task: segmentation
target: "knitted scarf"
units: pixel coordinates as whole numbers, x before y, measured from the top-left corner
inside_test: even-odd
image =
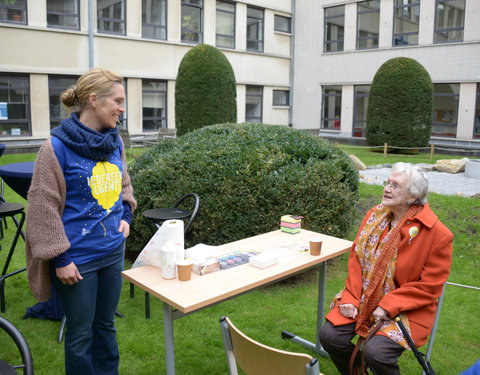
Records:
[[[92,160],[101,161],[107,161],[114,150],[121,146],[121,140],[117,128],[108,128],[98,132],[86,126],[79,121],[77,113],[72,113],[71,117],[61,121],[61,125],[55,128],[51,131],[51,135],[55,136],[61,140],[64,144],[77,153]]]
[[[380,243],[379,240],[386,227],[390,224],[391,211],[382,205],[380,205],[375,208],[370,217],[364,226],[356,243],[355,250],[361,264],[363,273],[363,292],[360,304],[359,315],[356,326],[356,333],[362,337],[366,337],[372,328],[373,323],[372,313],[382,298],[391,290],[395,289],[394,279],[396,264],[396,257],[401,238],[400,237],[400,230],[406,220],[415,216],[422,211],[423,207],[415,205],[410,207],[394,228],[393,227]]]

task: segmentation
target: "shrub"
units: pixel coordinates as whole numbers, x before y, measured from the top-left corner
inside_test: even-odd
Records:
[[[368,145],[377,146],[386,143],[390,146],[403,147],[423,147],[428,146],[431,132],[433,104],[433,86],[430,76],[423,66],[413,59],[402,57],[391,59],[384,63],[377,72],[372,83],[370,91],[367,114],[366,137]]]
[[[206,44],[201,44],[191,49],[183,58],[180,64],[176,81],[175,94],[175,110],[177,134],[182,135],[195,129],[208,125],[237,121],[236,84],[234,72],[229,62],[223,53],[214,47]]]
[[[291,214],[304,216],[302,228],[342,237],[349,229],[358,197],[358,174],[347,154],[327,141],[304,132],[286,127],[260,124],[220,124],[199,129],[169,142],[164,143],[143,153],[131,167],[131,177],[139,207],[133,218],[129,247],[135,252],[141,250],[153,234],[150,225],[140,212],[155,207],[170,207],[183,195],[189,192],[197,192],[200,197],[200,209],[191,229],[193,241],[186,242],[189,247],[198,242],[215,245],[278,229],[281,215]]]

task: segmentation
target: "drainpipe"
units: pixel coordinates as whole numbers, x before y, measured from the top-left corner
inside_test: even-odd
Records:
[[[93,0],[89,0],[89,6],[88,10],[89,18],[89,63],[89,69],[92,69],[94,66],[94,49],[93,28],[93,23],[94,19],[93,14]]]
[[[296,0],[292,0],[291,3],[292,11],[291,9],[292,14],[291,21],[291,48],[290,79],[289,103],[289,107],[290,105],[289,112],[289,127],[293,127],[293,96],[294,74],[294,54],[295,32],[295,8]]]

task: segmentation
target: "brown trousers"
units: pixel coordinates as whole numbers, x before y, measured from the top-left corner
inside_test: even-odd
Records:
[[[327,320],[321,329],[319,336],[323,348],[328,352],[336,367],[342,375],[349,375],[349,363],[354,347],[351,341],[355,335],[355,323],[338,326],[334,326]],[[366,342],[364,349],[364,357],[367,365],[374,375],[400,375],[398,359],[405,349],[400,345],[383,335],[375,335]],[[360,367],[360,354],[356,355],[355,366]]]

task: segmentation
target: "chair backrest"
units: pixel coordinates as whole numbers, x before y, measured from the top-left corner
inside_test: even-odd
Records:
[[[237,363],[247,375],[309,375],[319,375],[319,364],[317,359],[306,354],[290,352],[276,349],[262,344],[250,338],[237,329],[225,315],[220,321],[225,350],[229,367],[229,374],[238,374]]]
[[[195,203],[193,211],[192,211],[187,223],[184,228],[184,233],[187,233],[197,214],[199,207],[200,202],[199,197],[196,193],[188,193],[183,196],[175,203],[173,207],[176,208],[185,200],[190,197],[192,197],[195,199]]]
[[[15,343],[19,351],[23,363],[18,365],[12,366],[19,369],[23,368],[23,375],[34,375],[34,367],[32,355],[29,347],[25,339],[19,330],[10,322],[2,316],[0,316],[0,329],[6,332],[11,338]]]
[[[123,141],[125,148],[131,148],[132,146],[129,131],[126,129],[119,129],[119,133]]]
[[[176,133],[177,129],[175,128],[159,128],[158,133],[158,142],[162,142],[169,138],[176,138]]]

